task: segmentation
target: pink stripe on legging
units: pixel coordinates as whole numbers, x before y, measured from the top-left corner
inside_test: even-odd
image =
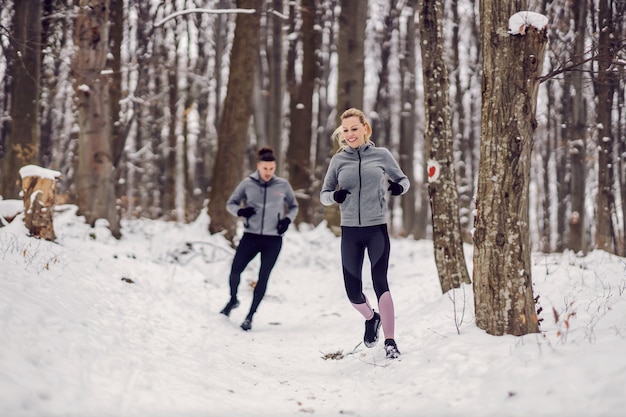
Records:
[[[378,302],[379,311],[385,339],[394,339],[395,326],[394,307],[390,292],[388,291],[382,294]],[[374,312],[367,299],[365,303],[356,304],[352,303],[355,309],[361,313],[366,320],[372,319]]]
[[[370,305],[366,297],[365,299],[365,303],[356,304],[352,303],[353,307],[362,314],[365,319],[368,320],[372,318],[374,314],[374,312]]]
[[[394,306],[392,298],[390,293],[391,292],[387,291],[381,295],[378,303],[384,335],[385,335],[385,339],[394,339],[395,323],[394,310]]]

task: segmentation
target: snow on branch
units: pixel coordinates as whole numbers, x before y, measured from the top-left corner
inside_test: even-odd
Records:
[[[509,19],[509,29],[508,33],[512,35],[525,35],[529,27],[534,27],[539,31],[543,29],[547,26],[548,20],[546,16],[539,13],[528,11],[523,11],[514,14]]]
[[[238,8],[234,9],[215,9],[197,8],[179,11],[171,14],[154,24],[155,28],[162,26],[166,22],[179,16],[188,14],[197,13],[207,13],[220,14],[235,13],[252,14],[257,11],[254,9],[242,9]]]

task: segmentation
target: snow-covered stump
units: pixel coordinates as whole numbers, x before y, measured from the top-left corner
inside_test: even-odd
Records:
[[[20,174],[22,181],[21,195],[24,203],[24,223],[32,236],[45,239],[51,241],[55,241],[55,236],[53,224],[53,215],[56,196],[57,179],[61,176],[60,172],[47,169],[32,165],[28,165],[20,168]]]

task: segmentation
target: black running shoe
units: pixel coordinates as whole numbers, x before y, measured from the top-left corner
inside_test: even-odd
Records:
[[[400,353],[394,340],[395,339],[386,339],[385,341],[385,345],[386,357],[390,359],[394,359],[399,357]]]
[[[246,318],[243,322],[240,327],[245,331],[249,331],[250,330],[252,326],[251,325],[251,319]]]
[[[374,312],[374,316],[370,319],[365,321],[364,343],[366,347],[371,348],[375,346],[378,340],[378,333],[381,323],[380,319],[380,315],[376,312]]]
[[[226,316],[229,316],[232,309],[237,308],[239,305],[239,301],[236,299],[231,299],[226,305],[220,312],[220,314],[222,314]]]

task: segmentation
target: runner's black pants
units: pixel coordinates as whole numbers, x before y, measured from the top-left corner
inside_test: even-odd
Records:
[[[260,266],[257,284],[254,289],[253,300],[247,318],[251,319],[257,309],[265,294],[270,274],[276,262],[282,246],[282,236],[271,236],[248,233],[244,233],[235,253],[229,278],[231,298],[236,300],[239,283],[240,285],[241,274],[256,255],[260,253]]]
[[[363,293],[362,274],[365,252],[367,250],[371,266],[371,273],[374,291],[379,300],[381,295],[389,290],[387,277],[390,249],[390,241],[386,224],[372,226],[360,227],[352,227],[342,226],[341,252],[345,289],[350,302],[354,304],[361,304],[367,302]]]

